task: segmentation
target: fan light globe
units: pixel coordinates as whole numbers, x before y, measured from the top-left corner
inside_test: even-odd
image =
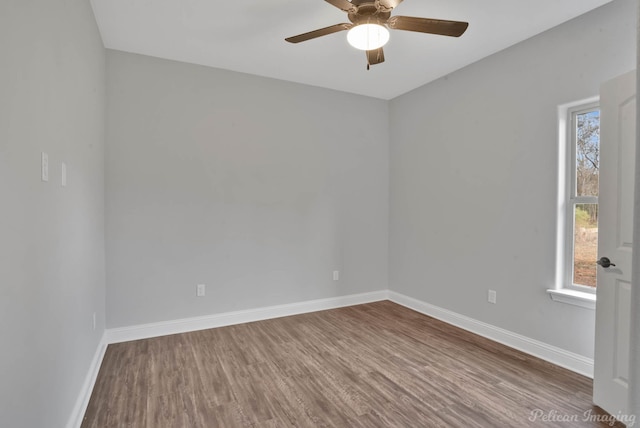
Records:
[[[389,39],[389,31],[384,26],[377,24],[361,24],[350,29],[347,35],[347,39],[350,45],[357,49],[366,51],[378,49],[386,44]]]

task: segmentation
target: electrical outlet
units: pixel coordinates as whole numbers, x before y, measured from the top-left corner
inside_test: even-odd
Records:
[[[495,290],[488,290],[488,302],[492,304],[496,304],[497,300],[497,294]]]
[[[197,287],[197,291],[196,293],[197,297],[201,297],[205,296],[206,290],[206,285],[204,284],[198,284]]]
[[[333,281],[339,281],[340,272],[336,270],[334,271],[333,272]]]

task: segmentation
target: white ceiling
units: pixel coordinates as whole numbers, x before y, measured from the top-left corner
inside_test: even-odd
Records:
[[[385,51],[386,62],[373,66],[367,72],[365,53],[348,46],[345,31],[297,44],[286,43],[283,38],[343,22],[349,22],[345,13],[321,0],[91,0],[104,43],[108,48],[269,77],[385,99],[393,98],[604,4],[610,0],[406,0],[394,10],[393,15],[413,16],[470,22],[469,28],[462,37],[456,38],[393,30]]]

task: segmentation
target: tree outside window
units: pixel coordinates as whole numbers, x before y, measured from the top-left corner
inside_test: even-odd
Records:
[[[573,159],[573,190],[571,199],[572,211],[573,249],[572,253],[573,265],[573,284],[579,286],[596,287],[596,270],[598,231],[598,200],[600,132],[600,112],[596,109],[585,111],[573,111],[571,121],[574,126],[572,140],[575,155]]]

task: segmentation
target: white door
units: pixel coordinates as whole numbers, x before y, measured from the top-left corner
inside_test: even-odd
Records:
[[[633,222],[636,108],[636,72],[631,72],[602,85],[600,96],[601,122],[600,141],[600,160],[598,257],[608,257],[613,265],[607,268],[598,266],[597,280],[596,325],[594,381],[594,403],[613,415],[620,413],[626,414],[627,406],[629,362],[631,266]]]

